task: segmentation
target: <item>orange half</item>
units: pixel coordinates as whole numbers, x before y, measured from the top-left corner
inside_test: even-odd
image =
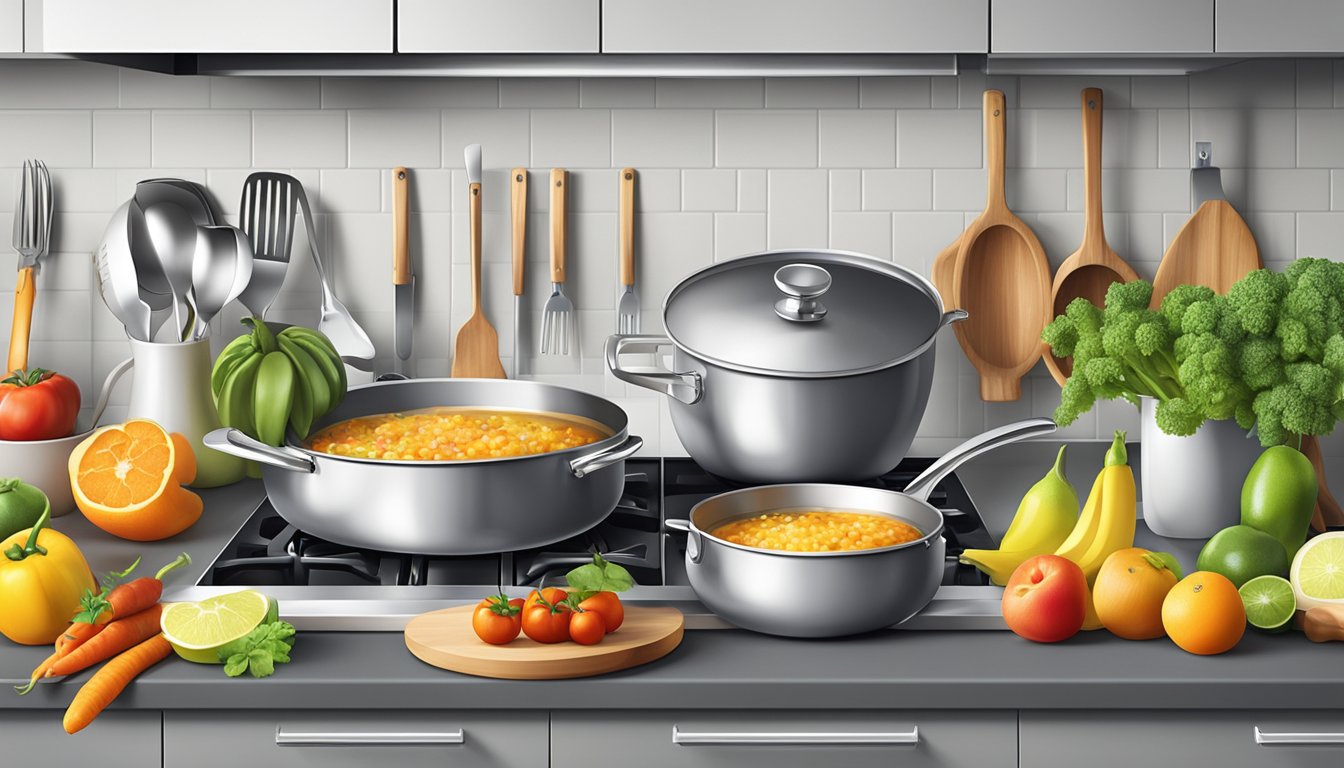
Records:
[[[181,488],[179,484],[194,475],[195,461],[188,443],[169,434],[154,421],[132,420],[122,425],[105,427],[96,431],[73,451],[68,464],[75,504],[93,524],[114,535],[138,541],[153,541],[173,536],[195,523],[203,509],[199,496]]]

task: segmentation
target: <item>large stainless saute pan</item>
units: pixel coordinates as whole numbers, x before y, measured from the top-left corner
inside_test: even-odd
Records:
[[[924,414],[933,378],[936,333],[944,326],[967,316],[961,309],[944,312],[942,299],[929,281],[904,267],[858,254],[818,250],[769,251],[717,264],[690,276],[670,292],[663,309],[667,336],[611,336],[606,347],[606,364],[618,379],[668,395],[672,423],[685,449],[704,468],[715,475],[749,483],[859,481],[882,475],[903,460]],[[670,349],[670,369],[662,359]]]
[[[532,456],[471,461],[396,461],[361,459],[313,452],[291,434],[287,446],[276,448],[262,444],[233,429],[217,430],[205,436],[206,446],[261,463],[267,495],[278,513],[301,530],[340,544],[386,551],[432,555],[470,555],[531,548],[559,541],[587,530],[605,518],[617,504],[624,484],[624,461],[642,446],[641,438],[628,436],[628,417],[622,409],[606,399],[563,387],[527,381],[459,379],[423,379],[375,383],[351,389],[342,404],[314,425],[314,431],[349,418],[440,406],[510,409],[571,415],[604,425],[612,436],[587,446]]]
[[[702,501],[692,508],[689,520],[666,520],[668,528],[687,532],[686,571],[693,589],[708,608],[739,627],[765,633],[796,637],[831,637],[867,632],[901,623],[923,609],[938,590],[944,568],[943,514],[926,500],[936,484],[961,464],[996,447],[1056,430],[1050,419],[1036,418],[1006,425],[965,442],[930,466],[901,492],[868,487],[820,484],[792,484],[755,487],[727,492]],[[759,549],[726,541],[710,533],[726,523],[772,511],[802,508],[854,511],[891,517],[916,527],[923,535],[917,540],[882,548],[829,552],[802,552]]]

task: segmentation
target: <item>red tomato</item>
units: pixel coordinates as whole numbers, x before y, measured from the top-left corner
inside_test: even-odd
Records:
[[[548,587],[541,591],[533,590],[526,599],[523,611],[524,613],[534,605],[538,603],[540,598],[544,598],[545,602],[554,605],[564,601],[568,597],[568,593],[564,590],[556,587]]]
[[[1040,555],[1024,561],[1013,573],[1005,589],[1002,604],[1003,616],[1009,628],[1017,634],[1029,640],[1045,643],[1062,641],[1076,634],[1083,626],[1089,594],[1085,576],[1080,567],[1068,559],[1054,555]]]
[[[585,610],[573,615],[569,627],[570,638],[576,643],[583,645],[594,645],[601,641],[607,633],[606,626],[606,621],[602,614],[595,610]]]
[[[578,604],[581,611],[595,611],[601,614],[605,622],[605,633],[615,632],[621,626],[624,616],[624,608],[616,593],[603,591],[592,595]]]
[[[507,644],[517,637],[521,630],[521,616],[524,600],[520,598],[509,599],[503,594],[487,598],[477,605],[472,617],[472,626],[479,638],[487,643],[497,645]]]
[[[536,642],[548,644],[558,643],[568,639],[570,634],[569,629],[571,621],[575,614],[567,605],[557,604],[550,606],[538,603],[524,609],[522,617],[522,632]]]
[[[80,394],[77,386],[70,378],[39,368],[16,372],[0,381],[0,439],[18,441],[46,440],[68,436],[73,433],[80,404]]]

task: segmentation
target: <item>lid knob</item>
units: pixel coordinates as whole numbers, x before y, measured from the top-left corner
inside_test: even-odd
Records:
[[[822,267],[802,263],[783,266],[774,273],[775,286],[788,297],[776,302],[774,306],[776,312],[780,317],[793,322],[813,322],[821,320],[827,314],[827,308],[817,300],[830,289],[832,281],[830,274]]]

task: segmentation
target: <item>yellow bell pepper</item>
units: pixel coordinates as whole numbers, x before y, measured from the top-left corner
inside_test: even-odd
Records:
[[[50,520],[49,503],[33,528],[13,534],[0,543],[0,624],[0,633],[14,642],[27,645],[52,644],[69,624],[72,616],[79,610],[81,597],[87,589],[97,591],[97,583],[84,556],[69,537],[47,527]]]

